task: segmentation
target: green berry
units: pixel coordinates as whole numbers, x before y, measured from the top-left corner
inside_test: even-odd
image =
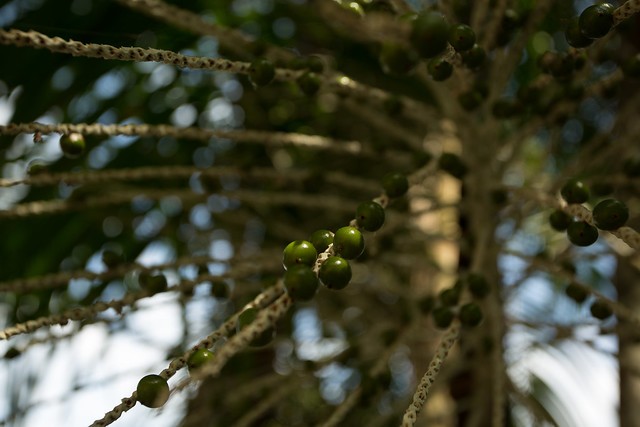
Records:
[[[624,73],[627,77],[638,78],[640,77],[640,54],[636,54],[628,59],[625,63],[623,69]]]
[[[585,36],[582,32],[579,25],[579,17],[574,17],[569,23],[565,31],[565,36],[567,43],[571,46],[575,48],[583,48],[588,46],[592,44],[593,40]]]
[[[299,87],[303,93],[309,96],[313,96],[317,93],[321,86],[321,81],[320,77],[316,74],[312,72],[306,72],[297,78],[297,83]]]
[[[265,59],[255,59],[251,64],[249,70],[249,76],[252,82],[257,86],[263,86],[268,84],[274,79],[275,75],[275,68],[273,64],[269,61]]]
[[[123,259],[122,255],[112,250],[106,249],[108,250],[104,250],[101,257],[103,262],[107,268],[112,269],[122,264],[124,260]]]
[[[449,31],[449,26],[444,16],[437,12],[430,11],[419,14],[413,22],[410,36],[410,40],[413,46],[423,58],[430,58],[435,56],[442,52],[447,46]]]
[[[468,168],[460,158],[459,156],[453,153],[449,153],[445,152],[440,157],[438,161],[438,165],[440,169],[446,172],[459,179],[460,179],[466,175]]]
[[[549,217],[549,221],[552,228],[558,231],[563,231],[567,229],[569,225],[573,222],[573,218],[567,214],[563,211],[558,209],[551,213]]]
[[[250,307],[241,312],[237,319],[236,328],[236,332],[238,333],[248,325],[252,323],[255,319],[259,313],[259,309],[255,307]],[[260,347],[264,346],[268,344],[272,341],[275,332],[273,328],[269,328],[261,334],[252,341],[250,342],[250,346],[255,347]]]
[[[615,199],[605,199],[598,203],[593,210],[593,217],[596,227],[603,230],[614,230],[623,226],[629,218],[629,212],[627,206],[622,202]]]
[[[423,314],[427,314],[431,312],[435,306],[436,302],[436,300],[433,295],[428,295],[426,296],[421,298],[418,302],[418,307]]]
[[[587,298],[588,294],[583,288],[571,282],[565,289],[565,294],[570,298],[576,302],[580,303],[584,302]]]
[[[324,252],[333,242],[334,237],[334,233],[328,230],[320,229],[322,230],[317,230],[310,236],[309,241],[316,249],[318,253]]]
[[[79,133],[69,133],[61,136],[60,141],[60,146],[63,153],[66,157],[71,158],[76,158],[83,154],[85,150],[85,140],[83,135]]]
[[[32,176],[40,174],[47,173],[48,171],[48,164],[38,159],[33,159],[35,160],[30,161],[27,167],[26,171],[28,175]]]
[[[476,298],[484,298],[489,294],[491,290],[490,286],[488,282],[484,276],[476,273],[470,273],[467,277],[467,282],[470,293]]]
[[[576,179],[571,179],[564,184],[560,191],[561,194],[565,201],[570,204],[578,204],[586,202],[589,198],[589,192],[588,188],[580,181]]]
[[[443,81],[447,79],[452,75],[453,71],[453,66],[447,61],[440,57],[429,60],[428,66],[428,71],[429,73],[435,81]]]
[[[409,185],[407,177],[405,175],[398,173],[391,173],[386,175],[382,179],[382,185],[385,192],[388,197],[393,198],[400,197],[404,195],[408,190]]]
[[[343,227],[337,230],[334,236],[333,249],[336,254],[346,259],[355,259],[363,253],[365,246],[364,239],[361,232],[356,227],[346,226],[348,227]]]
[[[394,43],[388,42],[382,45],[379,57],[379,61],[385,73],[391,74],[402,75],[407,74],[413,70],[419,62],[419,58],[416,52],[410,49]]]
[[[207,363],[213,360],[215,354],[209,350],[204,348],[200,348],[190,356],[187,362],[187,366],[190,373],[199,369]]]
[[[587,223],[583,221],[577,221],[570,224],[567,229],[567,235],[570,241],[574,244],[578,246],[589,246],[596,242],[598,238],[598,230],[594,227]]]
[[[287,245],[283,252],[283,264],[286,269],[292,266],[301,264],[304,265],[311,266],[315,263],[317,256],[317,250],[311,242],[303,240],[296,240]]]
[[[600,299],[596,299],[592,304],[590,308],[590,311],[593,316],[598,319],[603,320],[613,315],[613,312],[607,303]]]
[[[380,204],[373,201],[364,202],[359,205],[356,210],[356,219],[358,226],[368,231],[376,231],[381,228],[384,223],[385,217],[385,213],[384,209]]]
[[[152,275],[146,272],[141,272],[138,277],[138,282],[141,288],[147,290],[153,294],[162,292],[167,289],[167,281],[165,276],[161,273]]]
[[[321,281],[327,288],[331,289],[340,290],[347,286],[351,279],[352,275],[351,268],[348,261],[343,258],[336,256],[331,256],[322,264],[319,270],[319,277]]]
[[[615,7],[608,3],[589,6],[580,14],[578,23],[581,32],[586,38],[594,39],[602,37],[610,31],[614,22],[613,14]]]
[[[285,273],[283,281],[288,294],[292,299],[297,300],[306,301],[313,298],[318,288],[318,278],[311,268],[305,265],[295,265],[288,269]]]
[[[476,44],[472,48],[468,50],[461,53],[463,64],[467,67],[473,69],[480,67],[484,63],[486,59],[486,53],[484,49]]]
[[[152,408],[157,408],[163,406],[168,399],[170,393],[168,383],[163,377],[155,374],[151,374],[142,378],[137,385],[137,400],[143,405]]]
[[[433,309],[432,314],[436,327],[444,329],[450,326],[454,318],[454,314],[449,307],[441,306]]]
[[[474,46],[476,41],[476,37],[475,33],[472,28],[467,25],[463,24],[459,24],[451,27],[449,34],[449,43],[453,46],[455,50],[459,52],[466,51],[470,49]]]
[[[565,79],[571,76],[574,70],[574,62],[573,57],[566,53],[560,53],[554,52],[552,56],[551,61],[549,65],[549,71],[555,78],[560,79]]]
[[[462,325],[468,327],[474,327],[478,325],[481,321],[483,317],[482,311],[477,303],[468,303],[461,306],[459,313],[459,317]]]
[[[445,306],[454,306],[458,304],[459,299],[461,295],[461,287],[457,287],[453,286],[455,287],[444,289],[438,293],[438,297],[441,303]]]
[[[211,285],[211,293],[215,298],[220,299],[227,299],[229,296],[229,288],[225,282],[224,281],[216,280]]]

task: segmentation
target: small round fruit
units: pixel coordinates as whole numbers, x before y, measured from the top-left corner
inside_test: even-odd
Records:
[[[562,210],[557,209],[549,215],[549,220],[551,227],[557,231],[565,231],[572,222],[573,218]]]
[[[594,39],[602,37],[610,31],[614,22],[613,14],[615,7],[608,3],[604,3],[587,7],[580,15],[578,23],[581,32],[586,38]]]
[[[588,297],[588,293],[581,287],[571,282],[565,289],[565,294],[577,303],[581,303],[585,301]]]
[[[76,158],[83,154],[85,150],[85,140],[82,134],[78,133],[69,133],[61,136],[60,141],[60,146],[63,153],[66,157],[71,158]]]
[[[418,300],[418,307],[421,312],[421,313],[426,314],[430,313],[432,311],[436,304],[436,300],[434,296],[430,295],[427,295]]]
[[[597,299],[592,304],[590,308],[590,313],[591,311],[592,316],[598,319],[603,320],[613,315],[613,311],[611,309],[603,300]]]
[[[461,294],[461,287],[453,287],[445,289],[439,292],[438,297],[441,303],[445,306],[449,306],[449,307],[457,305]]]
[[[101,257],[103,262],[107,268],[112,269],[122,264],[124,260],[122,255],[112,250],[106,249],[108,250],[104,250]]]
[[[567,43],[571,46],[575,48],[583,48],[588,46],[593,43],[593,40],[585,36],[582,32],[579,25],[579,17],[574,17],[569,23],[565,31],[565,36]]]
[[[449,26],[444,16],[437,12],[430,11],[419,14],[413,22],[410,36],[410,40],[413,46],[423,58],[430,58],[435,56],[441,52],[446,48],[448,42]]]
[[[348,227],[343,227],[337,230],[334,236],[333,247],[336,254],[346,259],[355,259],[363,253],[365,246],[364,238],[359,230],[355,227],[347,226]]]
[[[306,72],[297,78],[297,83],[302,92],[308,96],[312,96],[317,93],[321,86],[321,80],[319,76],[315,73],[311,72]]]
[[[466,175],[468,168],[460,158],[457,154],[451,153],[446,152],[442,153],[438,161],[438,165],[440,169],[446,172],[459,179],[460,179]]]
[[[594,227],[587,223],[583,221],[575,221],[570,224],[567,229],[567,235],[569,240],[574,244],[578,246],[589,246],[596,242],[598,238],[598,230]]]
[[[467,67],[473,69],[480,67],[484,63],[486,59],[486,53],[484,49],[476,44],[472,48],[468,50],[461,53],[463,64]]]
[[[248,325],[252,323],[255,319],[259,313],[259,309],[255,307],[250,307],[241,312],[237,319],[236,328],[236,333],[238,333]],[[250,346],[255,347],[261,347],[266,345],[270,343],[273,339],[275,332],[274,328],[269,328],[266,330],[249,343]]]
[[[320,268],[318,274],[321,281],[327,288],[337,290],[345,288],[351,280],[352,274],[349,262],[343,258],[336,256],[332,256],[327,258]]]
[[[428,66],[428,71],[432,78],[436,81],[443,81],[447,79],[452,75],[453,71],[453,66],[447,61],[440,57],[429,60]]]
[[[168,285],[166,278],[163,274],[152,274],[145,272],[141,272],[138,277],[138,282],[141,288],[149,291],[154,294],[162,292],[166,290]]]
[[[488,282],[484,276],[476,273],[470,273],[467,277],[467,282],[470,293],[476,298],[484,298],[489,294],[491,290],[490,286]]]
[[[473,327],[478,325],[482,321],[483,317],[482,311],[479,306],[475,303],[467,303],[460,308],[459,315],[460,320],[462,325],[468,327]]]
[[[213,360],[215,354],[209,350],[205,348],[200,348],[190,356],[187,362],[187,366],[190,373],[199,369],[207,363]]]
[[[283,264],[286,269],[292,266],[301,264],[302,265],[312,266],[315,262],[317,257],[317,250],[311,242],[303,240],[296,240],[287,245],[283,252]]]
[[[376,231],[381,228],[385,220],[385,212],[383,207],[379,204],[373,201],[364,202],[359,205],[356,210],[356,219],[358,226],[368,231]]]
[[[43,162],[44,161],[38,159],[34,159],[28,163],[26,170],[27,174],[30,176],[46,173],[48,172],[48,167],[47,163]]]
[[[434,320],[435,325],[439,328],[444,329],[450,326],[453,320],[454,315],[450,308],[445,306],[435,307],[431,313]]]
[[[387,196],[391,198],[395,198],[403,196],[407,192],[409,187],[409,183],[407,177],[400,173],[389,173],[382,178],[382,185],[385,192]]]
[[[142,378],[137,385],[137,400],[143,405],[152,408],[157,408],[163,406],[169,398],[170,391],[167,381],[161,376],[155,374],[151,374]]]
[[[614,230],[623,226],[629,218],[629,212],[627,206],[622,202],[615,199],[605,199],[598,203],[593,210],[593,217],[596,227],[603,230]]]
[[[309,239],[309,241],[316,249],[318,253],[324,252],[333,242],[334,237],[334,233],[329,230],[320,229],[312,233]]]
[[[294,300],[306,301],[311,299],[315,296],[318,286],[318,278],[311,268],[305,265],[295,265],[288,269],[285,273],[283,281],[288,294]]]
[[[455,50],[459,52],[469,50],[474,46],[476,41],[476,37],[475,33],[472,28],[467,25],[463,24],[459,24],[451,27],[449,35],[449,43],[453,46]]]
[[[275,68],[273,64],[269,61],[265,59],[255,59],[251,64],[249,70],[249,76],[252,82],[257,86],[263,86],[268,84],[274,79],[275,75]]]
[[[391,74],[402,75],[407,74],[413,70],[418,64],[419,60],[417,53],[409,48],[393,43],[387,42],[382,45],[379,56],[379,61],[385,73]]]
[[[580,204],[586,202],[589,198],[589,192],[588,188],[580,181],[576,179],[571,179],[564,184],[560,191],[561,194],[565,201],[570,204]]]
[[[225,282],[224,281],[216,280],[211,285],[211,295],[215,297],[217,299],[227,299],[229,296],[229,288]]]

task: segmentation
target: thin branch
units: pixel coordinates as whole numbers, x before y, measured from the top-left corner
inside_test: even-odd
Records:
[[[613,14],[614,18],[614,26],[625,20],[629,18],[640,11],[640,0],[629,0],[616,9]]]
[[[451,348],[458,338],[460,330],[460,326],[456,323],[448,329],[442,337],[438,348],[431,361],[428,369],[422,378],[418,387],[413,397],[413,401],[407,409],[403,417],[402,427],[413,427],[416,422],[418,414],[425,403],[429,393],[430,389],[434,382],[443,364],[446,359]]]
[[[5,126],[0,126],[0,135],[13,135],[38,132],[42,134],[59,133],[63,134],[74,133],[80,133],[84,135],[109,136],[121,135],[159,137],[169,136],[179,139],[195,140],[208,142],[213,138],[229,139],[241,143],[255,143],[271,146],[292,145],[338,152],[365,155],[372,155],[370,151],[364,149],[361,142],[355,141],[338,140],[322,136],[292,133],[249,130],[211,130],[193,127],[181,128],[168,125],[130,124],[121,125],[85,124],[74,124],[66,123],[51,125],[36,123],[25,123],[21,124],[9,124]]]

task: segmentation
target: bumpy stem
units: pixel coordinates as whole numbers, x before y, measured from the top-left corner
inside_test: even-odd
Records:
[[[413,401],[407,409],[403,418],[402,427],[414,427],[418,415],[425,403],[429,392],[451,348],[458,338],[460,330],[460,326],[456,323],[448,329],[442,338],[438,348],[430,363],[429,368],[422,378],[413,397]]]
[[[614,24],[618,25],[617,24],[629,18],[640,11],[640,0],[629,0],[615,10],[613,15],[614,17]]]

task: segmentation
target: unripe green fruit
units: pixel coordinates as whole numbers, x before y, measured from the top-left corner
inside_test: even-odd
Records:
[[[124,260],[123,259],[122,255],[112,250],[104,250],[101,257],[103,262],[107,268],[112,269],[122,264]]]
[[[30,161],[27,167],[26,171],[29,176],[32,176],[45,173],[48,172],[48,167],[47,163],[46,163],[41,160],[35,159],[31,161]]]
[[[310,235],[309,241],[316,249],[318,253],[324,252],[333,242],[334,237],[334,233],[328,230],[320,229],[322,230],[317,230]]]
[[[602,37],[608,33],[612,27],[614,22],[613,14],[615,7],[608,3],[604,3],[587,7],[580,15],[578,23],[581,32],[586,38],[594,39]]]
[[[480,67],[485,62],[486,58],[486,53],[484,49],[476,44],[472,48],[468,50],[461,53],[463,64],[467,67],[473,69]]]
[[[470,273],[467,277],[467,282],[470,293],[476,298],[483,298],[487,296],[490,292],[491,288],[488,282],[485,277],[479,274],[475,273]]]
[[[79,133],[69,133],[61,136],[60,141],[60,146],[63,153],[66,157],[71,158],[76,158],[83,154],[85,150],[85,140],[83,135]]]
[[[385,212],[383,207],[379,204],[373,201],[364,202],[359,205],[356,210],[356,219],[358,226],[368,231],[376,231],[381,228],[385,220]]]
[[[295,300],[306,301],[311,299],[315,296],[318,286],[318,278],[311,268],[305,265],[294,265],[286,271],[283,279],[284,285],[290,297]]]
[[[297,79],[297,83],[299,87],[303,93],[309,96],[313,96],[317,93],[321,86],[321,81],[320,77],[316,74],[312,72],[306,72]]]
[[[408,191],[409,185],[407,177],[405,175],[398,173],[391,173],[386,175],[382,179],[382,185],[385,192],[388,197],[393,198],[400,197],[404,195]]]
[[[453,71],[453,66],[447,61],[440,57],[429,60],[428,66],[428,71],[429,73],[435,81],[443,81],[447,79],[452,75]]]
[[[567,203],[572,204],[578,204],[586,202],[589,198],[589,191],[587,186],[580,181],[576,179],[571,179],[564,184],[560,191],[561,195]]]
[[[551,213],[549,217],[549,221],[552,228],[558,231],[563,231],[567,229],[569,225],[573,222],[573,218],[569,215],[563,211],[558,209]]]
[[[454,314],[449,307],[444,306],[440,306],[433,309],[432,314],[436,327],[444,329],[450,326],[454,318]]]
[[[460,297],[462,288],[458,286],[459,287],[453,286],[455,287],[444,289],[438,293],[438,297],[441,303],[445,306],[449,306],[451,307],[457,305]]]
[[[236,332],[238,333],[248,325],[252,323],[256,318],[259,312],[259,309],[255,307],[249,307],[240,314],[237,319],[236,328]],[[274,328],[269,328],[261,334],[248,344],[253,347],[261,347],[266,345],[270,343],[273,339],[275,332]]]
[[[428,58],[433,57],[442,52],[447,46],[449,31],[449,26],[444,16],[439,13],[430,11],[419,14],[413,22],[410,36],[410,40],[413,46],[423,58]]]
[[[602,300],[598,299],[591,304],[590,310],[591,314],[596,318],[602,320],[606,319],[613,315],[613,312],[609,306]]]
[[[287,245],[283,252],[283,264],[286,269],[292,266],[301,264],[303,265],[312,266],[315,262],[317,257],[317,253],[316,249],[312,243],[304,240],[296,240]]]
[[[167,381],[161,376],[155,374],[151,374],[142,378],[137,385],[137,400],[143,405],[152,408],[157,408],[163,406],[169,398],[170,390]]]
[[[436,300],[433,295],[428,295],[426,296],[421,298],[418,302],[418,307],[423,314],[427,314],[431,312],[435,306],[436,302]]]
[[[454,48],[457,52],[466,51],[470,49],[474,46],[476,41],[476,37],[475,33],[472,28],[467,25],[463,24],[459,24],[451,27],[450,29],[448,41]]]
[[[467,303],[460,308],[459,315],[460,320],[462,325],[468,327],[473,327],[478,325],[482,321],[483,317],[482,311],[479,306],[475,303]]]
[[[407,74],[415,68],[419,61],[417,53],[410,49],[391,42],[387,42],[382,45],[379,57],[380,63],[385,73],[400,75]]]
[[[275,75],[275,68],[273,64],[269,61],[265,59],[255,59],[251,64],[249,70],[249,76],[252,82],[257,86],[263,86],[268,84],[274,79]]]
[[[598,203],[593,210],[593,217],[596,227],[603,230],[614,230],[623,226],[629,218],[629,212],[627,206],[623,203],[615,199],[605,199]]]
[[[598,238],[598,230],[594,227],[583,221],[577,221],[570,224],[567,229],[567,235],[570,241],[574,244],[578,246],[589,246],[596,242]]]
[[[211,293],[215,298],[220,299],[227,299],[229,296],[229,289],[226,283],[222,281],[216,280],[211,285]]]
[[[337,230],[334,236],[333,249],[336,254],[346,259],[355,259],[363,253],[365,246],[364,239],[361,232],[356,227],[346,226],[348,227],[343,227]]]
[[[593,43],[593,40],[585,36],[582,32],[579,25],[579,17],[574,17],[569,23],[565,31],[565,36],[567,43],[571,46],[575,48],[583,48],[588,46]]]
[[[340,290],[347,286],[351,279],[352,275],[351,268],[349,262],[343,258],[336,256],[331,256],[322,264],[319,270],[319,277],[322,283],[329,289]]]
[[[162,273],[152,275],[146,272],[141,272],[138,277],[138,282],[141,288],[149,291],[154,294],[162,292],[166,290],[168,285],[166,278]]]
[[[577,303],[581,303],[585,301],[588,297],[588,293],[582,288],[574,283],[570,283],[565,290],[566,295]]]
[[[453,153],[449,153],[445,152],[440,157],[438,161],[438,165],[440,169],[446,172],[459,179],[460,179],[466,175],[468,168],[460,158],[459,156]]]
[[[187,362],[187,366],[190,373],[191,373],[199,369],[207,363],[212,361],[214,357],[214,353],[209,350],[204,348],[200,348],[190,356]]]

